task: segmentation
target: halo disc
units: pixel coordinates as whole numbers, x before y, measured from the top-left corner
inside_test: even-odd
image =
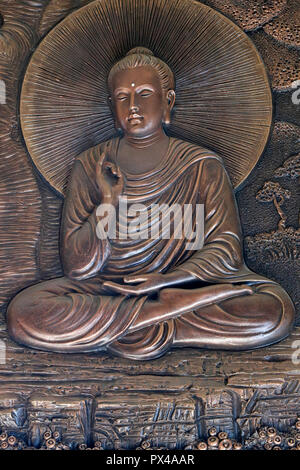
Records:
[[[192,0],[97,0],[72,13],[48,33],[32,56],[25,75],[21,96],[21,122],[24,138],[30,155],[36,167],[53,188],[63,195],[66,189],[69,174],[75,157],[88,148],[115,135],[114,123],[108,103],[107,77],[112,65],[126,54],[132,47],[143,46],[152,50],[155,55],[165,61],[173,71],[176,79],[176,102],[168,134],[195,143],[213,150],[223,158],[234,187],[238,187],[247,177],[259,159],[268,138],[272,117],[272,97],[264,65],[253,43],[237,25],[216,11],[207,6]]]

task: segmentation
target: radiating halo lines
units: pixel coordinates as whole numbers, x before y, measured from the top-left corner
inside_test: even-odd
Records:
[[[241,29],[225,16],[207,6],[192,0],[97,0],[70,14],[47,34],[34,53],[28,65],[22,88],[20,110],[22,131],[28,151],[37,169],[59,194],[64,195],[74,159],[85,150],[116,135],[113,118],[108,103],[107,77],[112,65],[134,47],[139,46],[147,47],[168,64],[174,73],[176,81],[176,102],[168,134],[192,142],[215,151],[223,158],[234,187],[239,187],[245,180],[258,161],[268,139],[272,118],[272,98],[265,67],[253,43]]]

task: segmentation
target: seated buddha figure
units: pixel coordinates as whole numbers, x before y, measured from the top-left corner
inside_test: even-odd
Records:
[[[135,48],[111,68],[108,78],[109,99],[119,135],[86,151],[75,160],[63,209],[61,229],[61,256],[65,276],[41,282],[23,290],[9,304],[7,313],[8,331],[16,342],[39,350],[67,353],[107,351],[121,357],[143,360],[157,358],[172,348],[192,347],[225,350],[244,350],[258,348],[280,341],[290,333],[294,320],[294,307],[287,293],[276,283],[250,271],[243,261],[242,232],[232,186],[221,157],[207,149],[180,139],[168,136],[167,130],[175,100],[175,80],[170,67],[146,48]],[[126,198],[129,213],[132,206],[140,203],[146,208],[190,205],[195,212],[198,204],[204,208],[203,241],[201,247],[190,249],[187,238],[176,236],[176,223],[171,224],[170,236],[164,237],[160,231],[157,237],[117,236],[127,223],[120,219],[114,236],[99,236],[105,229],[108,219],[98,208],[105,204],[118,209],[122,198]],[[159,222],[163,215],[161,210],[155,220]]]

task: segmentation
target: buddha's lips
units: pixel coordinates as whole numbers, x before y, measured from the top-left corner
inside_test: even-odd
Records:
[[[139,114],[135,114],[130,116],[129,116],[128,120],[129,122],[133,120],[143,120],[143,116],[137,115]]]

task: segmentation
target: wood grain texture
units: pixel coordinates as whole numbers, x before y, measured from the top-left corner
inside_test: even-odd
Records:
[[[19,81],[22,75],[23,67],[36,40],[33,27],[39,12],[38,3],[33,15],[32,8],[29,14],[30,21],[23,23],[27,13],[26,5],[22,13],[15,1],[1,6],[1,12],[5,20],[0,32],[1,53],[0,70],[0,79],[4,81],[6,88],[6,103],[1,105],[0,126],[1,145],[0,150],[0,218],[1,222],[0,243],[0,303],[6,302],[11,295],[38,278],[38,268],[36,260],[40,231],[41,199],[31,165],[24,148],[20,141],[20,130],[18,126],[18,107]]]
[[[29,0],[19,1],[1,1],[0,10],[3,20],[3,24],[0,30],[0,79],[4,81],[6,86],[6,103],[1,105],[0,122],[0,218],[1,222],[0,241],[0,301],[3,306],[19,290],[41,278],[60,274],[58,247],[58,228],[60,208],[60,202],[43,184],[38,187],[37,178],[23,143],[19,122],[19,102],[20,84],[23,78],[24,70],[31,53],[42,35],[73,8],[85,3],[76,1],[67,3],[50,7],[51,2],[45,0],[33,2]],[[44,254],[47,249],[50,253]]]
[[[62,199],[57,197],[49,187],[39,180],[39,186],[42,202],[43,211],[41,217],[41,229],[39,255],[39,263],[41,279],[48,279],[62,276],[63,272],[60,259],[60,250],[59,246],[60,236],[60,229],[63,203]]]

